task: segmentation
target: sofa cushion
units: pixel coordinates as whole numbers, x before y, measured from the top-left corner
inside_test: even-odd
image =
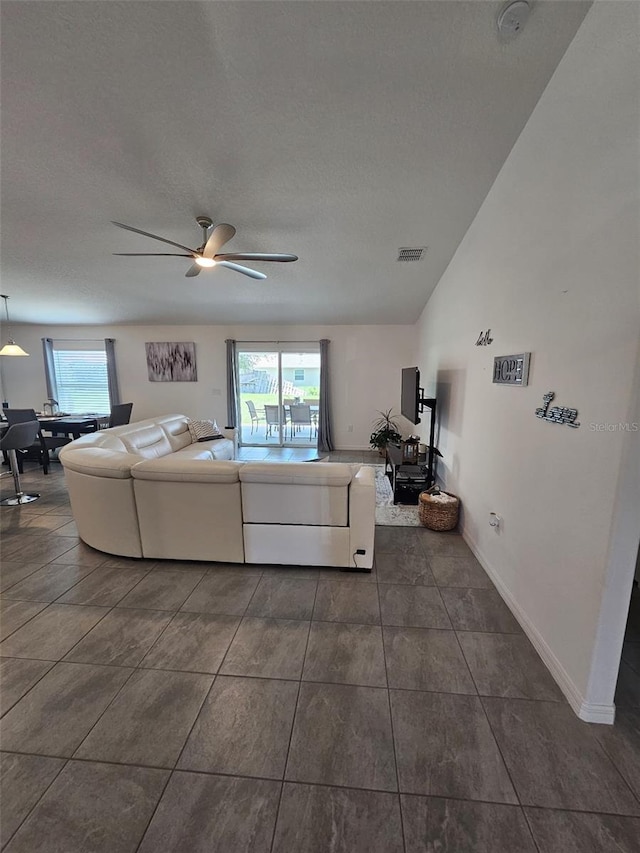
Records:
[[[162,458],[150,459],[139,462],[131,469],[132,475],[135,479],[154,480],[169,482],[234,483],[239,481],[239,471],[244,463],[229,461],[223,461],[210,459],[193,459],[185,458],[182,451]]]
[[[235,456],[235,446],[234,441],[226,438],[216,440],[207,442],[200,442],[199,445],[209,449],[214,459],[221,460],[233,460]]]
[[[147,459],[151,459],[161,457],[172,453],[172,447],[165,432],[160,425],[149,425],[119,436],[128,451]]]
[[[204,460],[211,460],[214,458],[210,447],[205,443],[197,443],[195,444],[190,444],[172,454],[181,459]]]
[[[159,424],[165,433],[173,451],[177,451],[188,446],[192,443],[191,435],[188,428],[188,419],[184,416],[174,416],[170,418],[159,420]]]

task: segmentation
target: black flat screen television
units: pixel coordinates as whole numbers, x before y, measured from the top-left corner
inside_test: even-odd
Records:
[[[408,420],[415,424],[420,423],[421,402],[420,381],[420,373],[417,367],[402,368],[401,414]]]

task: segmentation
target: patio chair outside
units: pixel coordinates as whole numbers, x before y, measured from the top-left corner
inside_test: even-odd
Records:
[[[298,404],[289,406],[289,410],[291,421],[291,437],[294,438],[297,432],[306,426],[309,426],[309,441],[312,437],[313,424],[310,405],[304,404]]]
[[[245,401],[249,411],[251,422],[251,435],[254,431],[254,426],[257,431],[260,423],[260,419],[258,415],[253,401]]]
[[[264,405],[266,425],[266,437],[268,438],[272,436],[274,426],[280,433],[280,427],[284,428],[286,438],[286,432],[287,418],[284,406],[280,407],[282,412],[279,416],[279,407],[276,405]]]

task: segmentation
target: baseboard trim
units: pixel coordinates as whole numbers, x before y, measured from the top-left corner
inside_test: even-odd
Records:
[[[578,713],[579,718],[587,722],[600,724],[613,725],[615,721],[615,704],[608,705],[585,702],[583,702]]]
[[[482,566],[496,587],[499,593],[530,640],[547,668],[565,696],[569,704],[579,718],[587,722],[613,725],[615,716],[615,705],[604,705],[587,702],[563,666],[523,609],[513,597],[478,546],[463,528],[462,533],[463,538]]]

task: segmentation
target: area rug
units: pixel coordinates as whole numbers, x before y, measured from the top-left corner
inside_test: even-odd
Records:
[[[375,481],[376,491],[376,524],[386,526],[421,526],[419,518],[417,505],[393,505],[393,493],[390,482],[385,473],[383,465],[374,466],[376,475]]]

